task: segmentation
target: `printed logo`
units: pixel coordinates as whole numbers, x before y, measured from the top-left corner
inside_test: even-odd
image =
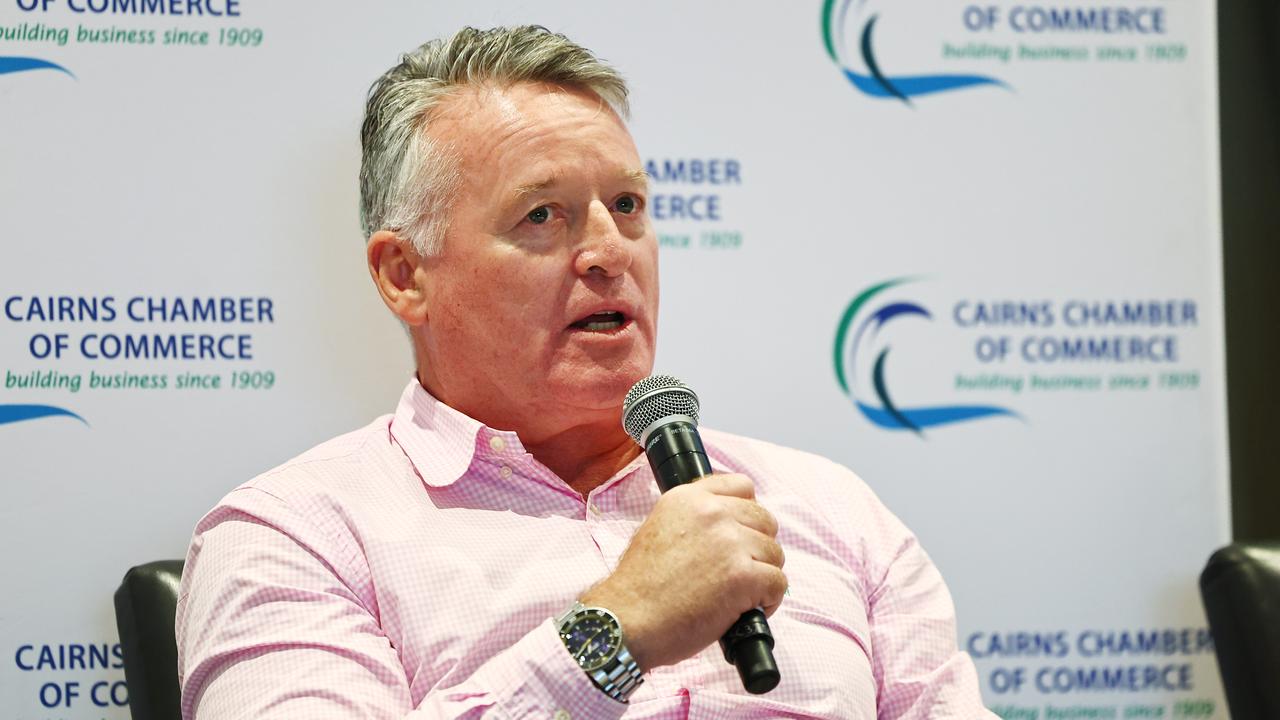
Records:
[[[892,320],[916,318],[928,321],[933,319],[932,313],[918,302],[899,300],[884,301],[886,291],[913,281],[908,277],[883,282],[866,289],[856,296],[845,309],[837,329],[833,358],[836,377],[841,388],[862,414],[875,425],[888,430],[909,430],[923,437],[924,428],[945,425],[994,416],[1017,416],[1011,410],[991,405],[936,405],[905,408],[894,402],[886,381],[886,368],[891,348],[886,342],[878,352],[881,329]],[[858,380],[869,371],[870,393]]]
[[[871,14],[864,19],[866,0],[825,0],[822,13],[822,31],[826,52],[857,90],[871,97],[886,99],[897,99],[910,106],[913,97],[985,85],[1006,86],[1002,81],[989,76],[972,74],[948,74],[888,75],[881,67],[874,52],[873,33],[880,15]],[[856,36],[855,49],[850,49],[846,40],[849,26],[860,27]]]
[[[1162,396],[1197,393],[1202,389],[1201,370],[1208,347],[1201,332],[1199,303],[1189,296],[1110,296],[1070,291],[1065,294],[1027,297],[1002,293],[999,288],[986,283],[976,297],[942,283],[911,285],[919,279],[904,277],[881,282],[860,292],[844,309],[836,330],[833,361],[838,386],[867,420],[885,430],[907,430],[922,436],[927,428],[999,416],[1023,419],[1023,413],[1009,408],[1031,402],[1038,413],[1086,402],[1103,395],[1123,396],[1130,402],[1167,402]],[[954,404],[904,404],[903,398],[937,398],[941,395],[968,401]],[[902,294],[907,285],[914,289],[910,297]],[[888,369],[892,354],[893,375]]]
[[[78,80],[68,68],[40,56],[72,46],[112,46],[116,48],[169,47],[194,48],[221,48],[231,52],[246,52],[264,45],[266,38],[264,28],[243,23],[240,0],[72,0],[61,4],[55,0],[16,0],[20,15],[0,17],[0,51],[15,55],[0,55],[0,75],[51,69]],[[157,21],[164,18],[172,19],[167,28],[156,28]]]
[[[56,63],[33,57],[0,57],[0,75],[45,69],[60,71],[73,78],[74,74],[64,67]]]
[[[33,404],[0,404],[0,425],[38,419],[46,417],[66,416],[79,420],[87,426],[89,424],[83,418],[75,413],[63,408],[54,406]]]
[[[742,160],[732,156],[668,157],[649,157],[645,162],[645,170],[652,187],[648,208],[649,215],[655,224],[659,246],[665,250],[738,251],[744,249],[745,239],[740,216],[734,209],[741,206],[743,187]]]
[[[1185,62],[1192,54],[1184,38],[1190,6],[1117,0],[1104,6],[1034,6],[1012,0],[981,5],[897,1],[892,6],[892,19],[868,9],[877,0],[823,0],[820,28],[826,53],[856,90],[872,98],[897,100],[911,107],[913,98],[948,91],[992,86],[1013,90],[1006,78],[1015,78],[1017,86],[1051,93],[1058,81],[1039,83],[1033,79],[1050,66],[1085,73],[1106,72],[1108,68],[1145,65],[1157,68]],[[918,74],[904,73],[904,64],[911,70],[928,70]],[[889,43],[887,53],[876,45],[880,41]]]
[[[0,299],[0,341],[6,346],[8,362],[0,371],[0,426],[51,417],[70,417],[89,427],[89,421],[61,404],[64,399],[76,406],[82,392],[97,395],[176,393],[188,394],[268,392],[276,386],[277,376],[273,368],[261,366],[256,341],[274,332],[277,305],[270,296],[64,295],[15,294]],[[26,358],[20,351],[25,344]]]

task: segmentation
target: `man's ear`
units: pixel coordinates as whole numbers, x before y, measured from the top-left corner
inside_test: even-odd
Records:
[[[402,322],[411,327],[424,324],[427,319],[427,299],[422,285],[424,277],[423,259],[415,249],[412,242],[389,230],[380,230],[372,235],[367,242],[367,263],[372,278],[385,304]]]

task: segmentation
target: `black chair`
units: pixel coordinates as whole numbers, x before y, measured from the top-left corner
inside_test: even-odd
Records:
[[[114,597],[117,623],[123,654],[125,676],[129,690],[131,717],[135,720],[181,720],[176,641],[174,631],[176,606],[180,581],[184,563],[180,560],[166,560],[141,565],[128,570]]]
[[[1200,577],[1200,589],[1214,641],[1231,717],[1235,720],[1274,720],[1280,717],[1280,542],[1263,543],[1236,543],[1216,551],[1210,558]]]

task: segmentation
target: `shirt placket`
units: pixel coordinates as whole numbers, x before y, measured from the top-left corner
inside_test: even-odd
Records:
[[[587,497],[584,503],[583,517],[588,529],[600,552],[602,558],[611,573],[615,570],[622,555],[628,546],[636,525],[612,510],[613,506],[611,494],[612,486],[600,492],[594,491]]]

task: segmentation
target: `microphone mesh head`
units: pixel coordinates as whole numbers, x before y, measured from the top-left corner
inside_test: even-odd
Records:
[[[643,444],[642,433],[660,419],[674,415],[688,416],[696,426],[699,416],[699,402],[695,393],[679,379],[669,375],[652,375],[636,383],[627,394],[623,404],[622,423],[625,430],[637,443]]]

